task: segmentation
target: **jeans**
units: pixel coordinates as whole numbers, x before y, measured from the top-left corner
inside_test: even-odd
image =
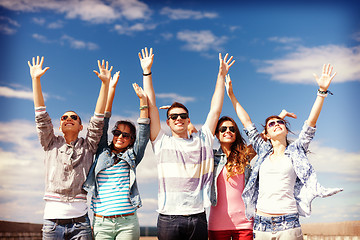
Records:
[[[296,212],[296,214],[291,214],[271,217],[255,215],[254,222],[254,239],[259,240],[282,240],[280,239],[289,240],[299,240],[303,239],[303,236],[299,220],[299,216]]]
[[[43,231],[43,240],[57,240],[57,239],[61,240],[65,239],[66,240],[92,240],[92,233],[91,229],[90,220],[86,214],[81,221],[75,221],[71,219],[67,219],[65,220],[61,219],[55,220],[44,219],[43,224],[42,233]]]
[[[94,235],[95,239],[104,240],[110,239],[133,240],[138,240],[140,237],[140,228],[138,218],[136,213],[133,215],[127,216],[114,218],[110,218],[94,217]]]
[[[239,229],[235,230],[219,230],[213,231],[209,230],[209,240],[253,240],[253,230],[251,229]]]
[[[208,238],[207,221],[205,212],[197,214],[189,215],[169,215],[159,214],[158,218],[157,229],[157,236],[159,240],[207,240]]]

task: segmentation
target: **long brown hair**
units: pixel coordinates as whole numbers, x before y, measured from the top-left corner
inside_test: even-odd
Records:
[[[246,165],[250,164],[250,161],[254,155],[253,150],[251,146],[247,146],[245,141],[242,136],[236,123],[232,118],[227,116],[222,116],[219,120],[216,127],[215,133],[216,135],[219,133],[219,129],[222,123],[226,121],[231,121],[235,128],[235,136],[236,136],[235,140],[231,145],[231,151],[227,159],[226,167],[227,169],[227,180],[233,176],[244,173]]]

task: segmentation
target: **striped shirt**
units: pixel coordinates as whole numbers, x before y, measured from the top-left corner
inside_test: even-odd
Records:
[[[204,211],[205,208],[210,206],[210,190],[214,165],[213,152],[212,148],[214,137],[207,125],[204,125],[199,132],[192,134],[189,139],[177,138],[167,135],[161,130],[156,139],[152,142],[153,146],[154,152],[158,159],[158,176],[159,180],[158,199],[158,212],[167,215],[183,215],[196,214]]]
[[[99,184],[98,195],[92,197],[91,208],[95,213],[104,216],[120,215],[125,214],[132,213],[136,211],[135,207],[131,203],[129,197],[130,180],[129,173],[130,166],[123,160],[120,161],[120,162],[114,165],[99,172],[100,173],[96,176]]]

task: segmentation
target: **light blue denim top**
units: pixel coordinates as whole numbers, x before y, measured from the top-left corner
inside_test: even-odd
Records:
[[[318,183],[316,174],[313,167],[308,160],[307,153],[309,145],[315,134],[316,129],[315,127],[311,127],[305,122],[298,138],[286,147],[285,154],[290,158],[297,177],[294,189],[294,195],[296,202],[299,215],[307,217],[311,215],[311,203],[314,198],[319,197],[327,197],[336,194],[344,189],[338,188],[325,188]],[[254,124],[248,127],[249,128],[244,129],[249,139],[249,140],[258,156],[257,160],[252,168],[252,172],[249,180],[243,192],[242,197],[245,203],[246,217],[250,219],[255,216],[256,207],[259,190],[259,170],[262,163],[273,151],[270,141],[264,141],[261,137]]]
[[[141,200],[137,185],[136,178],[136,167],[141,161],[144,155],[144,152],[150,136],[150,118],[138,118],[139,130],[138,128],[136,139],[133,147],[128,149],[123,153],[116,154],[117,156],[113,153],[111,151],[108,144],[108,131],[110,116],[111,115],[108,111],[105,115],[104,122],[103,134],[101,138],[94,162],[91,167],[88,175],[83,187],[86,191],[92,194],[97,194],[98,184],[96,177],[100,171],[113,165],[116,157],[126,161],[130,167],[130,200],[133,205],[137,207],[142,207]]]

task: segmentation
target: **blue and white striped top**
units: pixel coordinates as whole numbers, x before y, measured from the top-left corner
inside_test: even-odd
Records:
[[[98,195],[92,197],[91,208],[95,213],[104,216],[109,216],[126,214],[135,212],[136,208],[131,204],[129,196],[130,181],[129,172],[130,167],[123,159],[120,162],[114,165],[99,172],[97,178],[99,185],[98,191]]]

